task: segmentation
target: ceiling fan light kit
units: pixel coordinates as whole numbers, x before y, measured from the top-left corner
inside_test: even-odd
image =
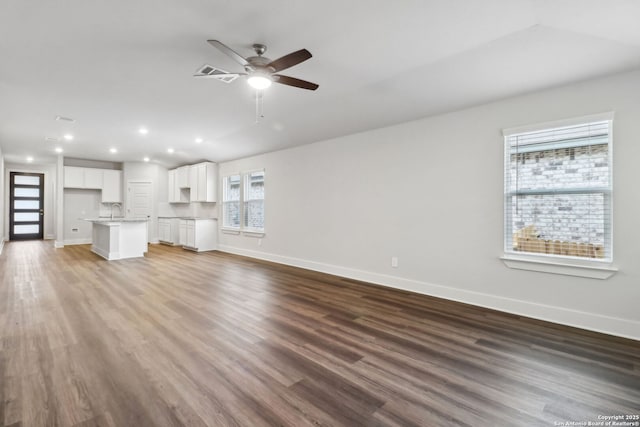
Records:
[[[266,89],[271,86],[272,82],[273,82],[271,76],[267,74],[256,71],[248,77],[247,81],[250,86],[257,90],[262,90]]]

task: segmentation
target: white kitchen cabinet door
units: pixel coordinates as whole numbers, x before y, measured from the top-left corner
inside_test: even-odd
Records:
[[[169,170],[168,173],[168,203],[189,203],[189,190],[188,185],[184,188],[179,188],[180,172],[181,167],[177,169]],[[188,168],[187,170],[187,181],[188,179]]]
[[[197,248],[196,242],[196,238],[195,233],[196,233],[195,226],[195,221],[191,220],[188,220],[186,225],[186,242],[185,246],[187,246],[193,248]]]
[[[79,167],[65,166],[64,169],[64,188],[84,188],[84,168]]]
[[[218,184],[217,186],[218,176],[218,167],[216,163],[207,163],[206,168],[206,180],[207,184],[206,197],[206,202],[216,202],[217,200]]]
[[[168,173],[168,202],[170,203],[174,203],[176,202],[175,197],[176,191],[175,193],[176,183],[176,170],[169,170]]]
[[[180,188],[189,188],[189,171],[190,167],[187,165],[188,166],[184,166],[177,168],[177,187]]]
[[[103,173],[102,202],[103,203],[122,203],[122,171],[116,170],[104,170]]]
[[[208,185],[207,178],[207,164],[199,164],[196,169],[197,173],[197,190],[198,200],[202,202],[207,202],[207,189]]]
[[[158,218],[158,239],[160,243],[172,245],[177,245],[181,244],[180,239],[179,231],[180,227],[179,225],[180,221],[178,218]],[[186,241],[186,233],[183,240]]]
[[[189,176],[190,198],[190,202],[196,202],[200,201],[198,194],[198,165],[191,165],[189,168]]]
[[[89,189],[96,189],[103,190],[103,169],[84,168],[84,188]]]
[[[187,221],[185,220],[180,220],[179,223],[179,244],[183,246],[187,246]]]
[[[158,241],[163,242],[172,243],[168,240],[170,240],[170,224],[168,220],[162,219],[158,219]]]

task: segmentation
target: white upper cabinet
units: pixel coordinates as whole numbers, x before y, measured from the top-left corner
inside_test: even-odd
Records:
[[[102,189],[103,177],[103,170],[101,169],[86,168],[80,167],[64,166],[64,187],[67,188],[96,189]]]
[[[78,167],[64,166],[64,188],[85,188],[84,183],[84,168]]]
[[[103,173],[102,202],[103,203],[122,203],[122,172],[118,170],[104,170]]]
[[[182,167],[168,171],[168,199],[169,203],[208,202],[217,202],[217,164],[210,162],[204,162],[198,164]],[[183,181],[186,175],[186,182]]]
[[[176,179],[176,170],[169,170],[168,173],[168,202],[170,203],[174,203],[176,202],[175,193],[174,189],[177,188]]]
[[[102,191],[102,203],[122,203],[122,171],[92,168],[64,166],[64,188],[93,189]]]
[[[190,166],[186,165],[188,166],[184,166],[177,168],[177,172],[176,176],[177,184],[178,188],[189,188],[190,184],[189,179],[189,174]]]
[[[191,166],[190,175],[191,184],[190,201],[195,202],[216,202],[217,176],[217,164],[210,162],[206,162]]]
[[[180,188],[178,184],[178,169],[168,170],[168,203],[188,203],[189,199],[188,195],[189,189],[187,188]]]
[[[90,189],[103,189],[103,170],[101,169],[88,168],[84,168],[84,180],[85,188]]]

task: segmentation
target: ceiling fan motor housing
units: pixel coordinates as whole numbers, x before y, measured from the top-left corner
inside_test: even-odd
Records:
[[[272,67],[267,66],[273,61],[267,57],[259,56],[254,56],[246,58],[249,64],[245,66],[245,70],[250,73],[251,72],[261,70],[267,73],[272,73],[276,70]]]

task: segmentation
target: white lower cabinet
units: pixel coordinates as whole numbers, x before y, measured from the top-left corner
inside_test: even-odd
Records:
[[[158,220],[158,239],[160,243],[171,245],[177,245],[181,244],[179,240],[179,218],[167,218],[159,217]]]
[[[185,220],[180,220],[179,223],[179,244],[184,247],[187,243],[187,233],[186,235],[187,221]]]
[[[197,252],[208,251],[217,249],[217,219],[180,219],[179,224],[179,244],[186,249],[192,250]]]

